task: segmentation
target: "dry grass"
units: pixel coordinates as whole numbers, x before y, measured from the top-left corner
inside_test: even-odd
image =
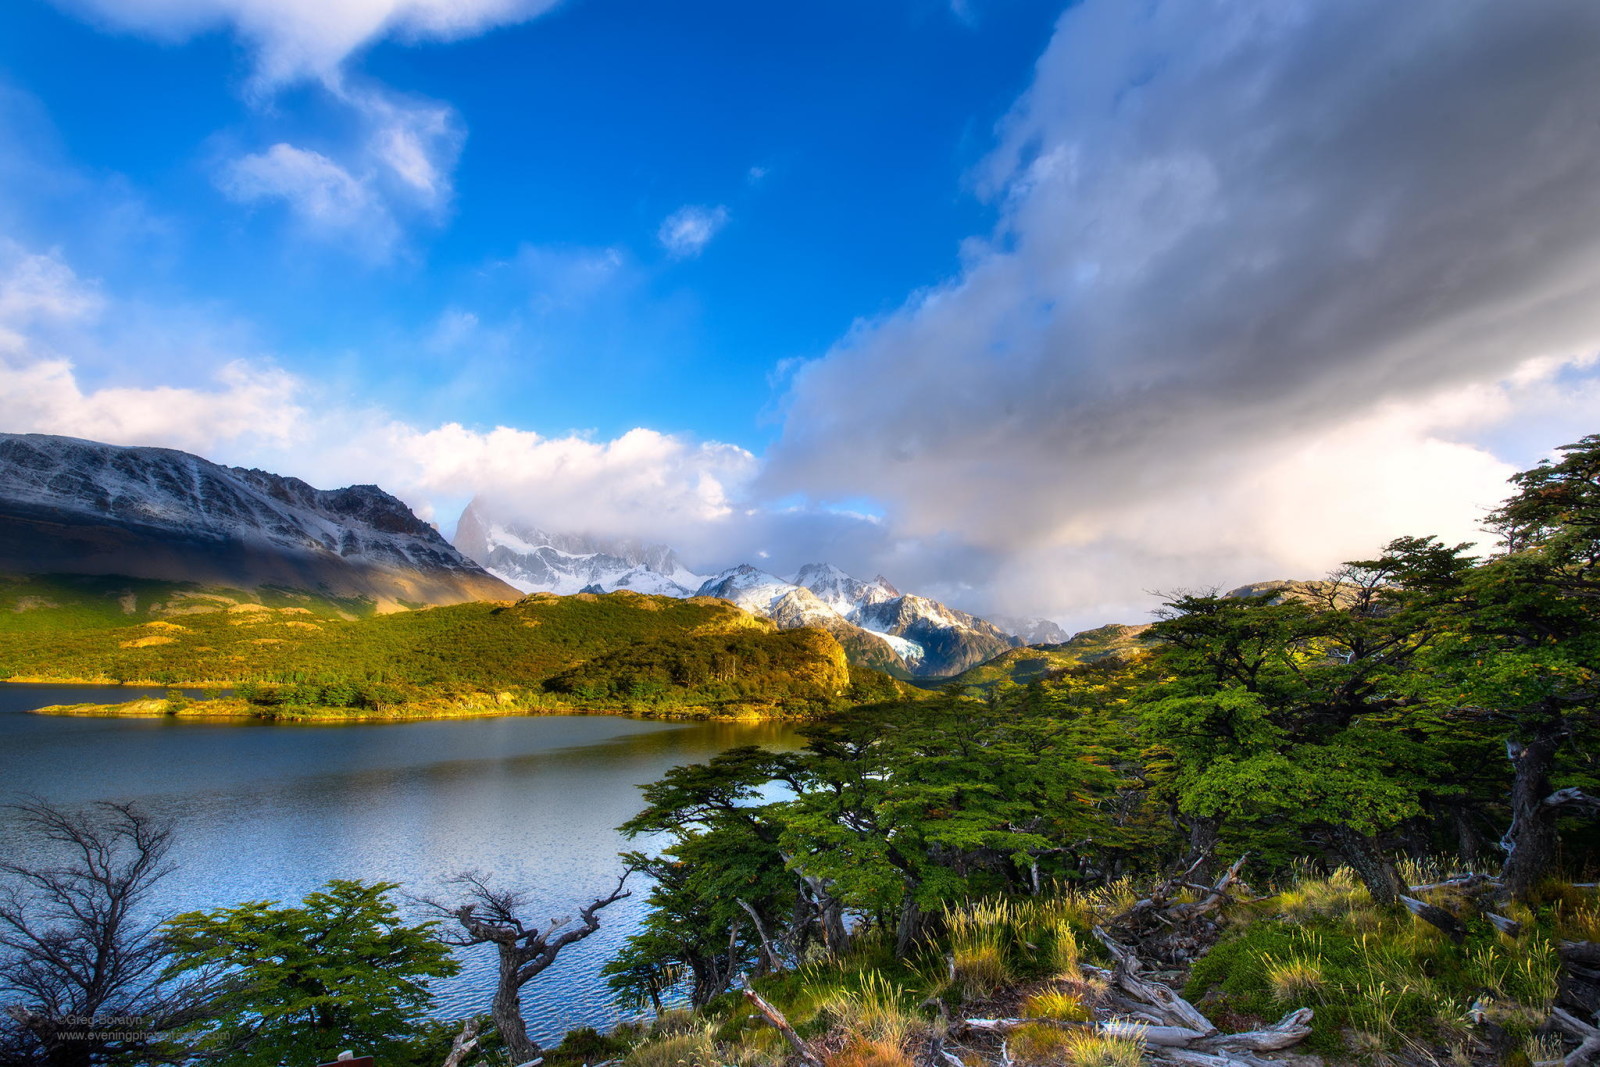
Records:
[[[686,1032],[671,1032],[645,1041],[629,1051],[624,1061],[626,1067],[719,1067],[722,1059],[712,1038],[712,1028],[702,1025]]]
[[[1061,1028],[1044,1024],[1030,1024],[1014,1030],[1009,1036],[1008,1049],[1011,1055],[1016,1061],[1029,1067],[1045,1067],[1066,1062],[1072,1050],[1072,1032]]]
[[[1090,1021],[1093,1014],[1078,996],[1063,991],[1047,990],[1028,997],[1022,1004],[1021,1013],[1024,1018],[1047,1019],[1074,1022]]]
[[[893,1042],[854,1039],[844,1049],[825,1058],[825,1067],[913,1067],[913,1060],[901,1046]]]
[[[903,988],[890,982],[877,972],[868,972],[863,975],[858,989],[835,988],[813,992],[817,1015],[821,1016],[829,1028],[847,1034],[853,1043],[886,1044],[901,1047],[922,1024],[922,1020],[906,1007],[907,994]]]
[[[1320,959],[1297,958],[1268,964],[1266,968],[1266,977],[1273,994],[1277,999],[1287,1002],[1295,1002],[1312,999],[1320,995],[1326,984],[1326,977]]]
[[[1141,1067],[1144,1062],[1143,1045],[1139,1042],[1124,1038],[1111,1037],[1085,1030],[1069,1032],[1066,1037],[1063,1061],[1070,1067]]]

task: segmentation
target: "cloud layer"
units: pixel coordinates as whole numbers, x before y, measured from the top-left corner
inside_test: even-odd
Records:
[[[784,435],[764,488],[822,498],[879,497],[903,538],[954,537],[997,559],[1001,589],[1037,589],[1028,608],[1106,598],[1109,573],[1126,589],[1160,537],[1180,563],[1147,575],[1147,589],[1211,568],[1219,582],[1257,567],[1309,562],[1404,532],[1462,523],[1423,502],[1495,502],[1506,466],[1450,436],[1462,429],[1437,413],[1441,392],[1509,377],[1528,362],[1581,356],[1600,346],[1600,154],[1590,102],[1600,96],[1600,8],[1581,0],[1302,3],[1202,0],[1133,5],[1092,0],[1067,10],[979,180],[1002,216],[995,233],[967,244],[961,276],[918,294],[894,315],[866,323],[795,377]]]
[[[697,566],[762,560],[779,572],[821,558],[980,610],[1045,614],[1083,625],[1140,618],[1155,591],[1315,574],[1409,532],[1472,540],[1479,515],[1505,493],[1505,475],[1589,426],[1600,405],[1600,150],[1589,102],[1600,98],[1600,10],[1586,0],[1295,3],[1290,0],[1087,0],[1068,9],[974,184],[996,207],[997,226],[962,246],[962,270],[851,333],[791,377],[781,441],[766,460],[731,446],[640,429],[611,440],[408,422],[328,395],[215,328],[210,378],[116,373],[151,346],[125,324],[160,317],[80,279],[59,256],[0,244],[0,426],[185,448],[223,461],[268,466],[322,485],[377,481],[447,527],[470,495],[490,492],[540,523],[672,542]],[[218,185],[242,204],[285,206],[303,232],[388,256],[408,221],[445,215],[464,128],[450,107],[365,84],[347,72],[349,57],[374,40],[454,37],[540,14],[546,2],[275,3],[253,0],[73,0],[116,27],[176,37],[227,24],[255,47],[261,87],[312,78],[356,117],[354,138],[335,145],[269,138],[218,167]],[[529,321],[623,288],[636,267],[615,249],[525,250],[511,266],[535,281]],[[729,220],[725,207],[685,206],[656,235],[670,257],[695,257]],[[449,353],[493,347],[475,308],[447,307],[422,344]]]

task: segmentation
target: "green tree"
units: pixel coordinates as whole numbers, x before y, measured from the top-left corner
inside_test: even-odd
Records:
[[[1434,700],[1453,721],[1469,728],[1499,731],[1511,766],[1510,824],[1500,844],[1507,852],[1502,882],[1513,896],[1526,899],[1556,867],[1560,818],[1600,807],[1582,788],[1597,781],[1586,751],[1600,736],[1600,461],[1600,434],[1560,448],[1560,458],[1512,477],[1516,492],[1489,517],[1500,538],[1500,552],[1467,577],[1467,604],[1448,639],[1440,643],[1427,662]]]
[[[283,907],[271,902],[247,902],[234,907],[179,915],[166,925],[172,957],[169,978],[194,972],[221,972],[222,989],[213,1006],[212,1020],[193,1034],[200,1051],[227,1054],[228,1063],[251,1067],[330,1060],[347,1047],[383,1059],[401,1057],[430,1005],[429,979],[454,975],[460,967],[433,932],[434,922],[406,926],[389,896],[397,884],[334,880],[296,906]]]
[[[1153,630],[1164,643],[1160,658],[1167,674],[1143,702],[1144,726],[1152,742],[1171,757],[1167,784],[1191,832],[1192,863],[1215,842],[1224,822],[1260,829],[1288,829],[1297,848],[1322,838],[1352,864],[1379,902],[1396,904],[1403,888],[1377,836],[1422,813],[1430,790],[1444,790],[1451,772],[1429,754],[1443,732],[1400,686],[1421,651],[1439,638],[1470,562],[1461,546],[1447,547],[1425,538],[1393,541],[1382,558],[1349,564],[1328,581],[1249,597],[1189,596],[1175,598]]]
[[[786,865],[778,841],[782,828],[776,817],[778,805],[762,792],[778,782],[793,788],[795,758],[749,746],[727,750],[703,764],[674,768],[663,779],[644,788],[646,808],[621,828],[630,836],[671,832],[675,839],[659,857],[629,852],[627,862],[652,878],[646,918],[617,959],[604,968],[613,989],[632,1002],[658,1005],[663,992],[686,980],[692,1004],[700,1007],[726,988],[744,970],[773,964],[772,955],[799,957],[815,921],[822,924],[824,941],[832,948],[842,947],[842,910],[824,894],[820,901]],[[779,945],[761,943],[766,931],[774,931]]]

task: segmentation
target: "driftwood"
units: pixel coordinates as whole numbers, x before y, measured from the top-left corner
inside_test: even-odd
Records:
[[[1207,1053],[1186,1049],[1174,1049],[1156,1049],[1158,1060],[1165,1062],[1178,1064],[1184,1067],[1280,1067],[1275,1062],[1236,1052],[1224,1053]]]
[[[451,1049],[441,1067],[459,1067],[469,1054],[476,1050],[481,1021],[477,1016],[466,1020],[460,1033],[454,1038]]]
[[[1114,959],[1112,971],[1082,964],[1084,972],[1101,978],[1137,1003],[1139,1018],[1122,1017],[1098,1022],[1085,1022],[1039,1018],[963,1019],[955,1029],[1004,1036],[1021,1027],[1042,1024],[1068,1029],[1086,1029],[1107,1036],[1135,1040],[1147,1048],[1153,1057],[1189,1067],[1264,1067],[1270,1062],[1254,1058],[1250,1053],[1273,1052],[1293,1046],[1311,1034],[1312,1009],[1302,1007],[1283,1016],[1276,1024],[1247,1032],[1223,1034],[1198,1009],[1161,982],[1141,976],[1142,963],[1132,951],[1098,927],[1094,932]],[[938,1050],[947,1067],[954,1067],[940,1043]],[[1119,1006],[1131,1003],[1116,996]]]
[[[741,983],[745,997],[787,1041],[795,1051],[800,1060],[809,1067],[822,1067],[822,1063],[801,1038],[781,1012],[757,993],[751,986],[747,976],[741,976]]]
[[[1564,1067],[1576,1067],[1594,1063],[1600,1056],[1600,1028],[1582,1021],[1561,1008],[1555,1008],[1551,1015],[1551,1021],[1563,1029],[1582,1040],[1579,1045],[1560,1062]]]
[[[1293,1046],[1306,1038],[1311,1032],[1312,1009],[1303,1007],[1285,1014],[1276,1024],[1255,1030],[1231,1034],[1220,1034],[1205,1038],[1198,1042],[1199,1047],[1206,1049],[1219,1049],[1231,1052],[1238,1051],[1268,1052],[1281,1050]]]
[[[1142,978],[1139,974],[1142,964],[1132,951],[1120,944],[1101,928],[1095,927],[1094,934],[1106,947],[1115,962],[1110,981],[1134,998],[1157,1008],[1171,1023],[1207,1034],[1215,1033],[1217,1029],[1200,1011],[1165,985]]]
[[[1172,1025],[1155,1025],[1123,1019],[1114,1019],[1097,1023],[1040,1018],[964,1019],[958,1026],[963,1030],[1004,1035],[1027,1025],[1047,1025],[1067,1029],[1091,1029],[1103,1035],[1130,1039],[1159,1048],[1191,1048],[1203,1051],[1232,1052],[1266,1052],[1282,1050],[1298,1043],[1311,1033],[1312,1009],[1301,1008],[1287,1014],[1277,1024],[1246,1032],[1225,1034]]]

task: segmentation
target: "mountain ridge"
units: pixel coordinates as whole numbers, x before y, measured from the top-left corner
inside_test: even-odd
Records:
[[[188,581],[245,588],[277,586],[373,600],[382,611],[417,605],[516,598],[516,591],[468,559],[398,499],[373,484],[321,491],[301,480],[253,468],[228,467],[177,449],[112,445],[83,439],[33,434],[0,434],[0,572],[98,575]]]

